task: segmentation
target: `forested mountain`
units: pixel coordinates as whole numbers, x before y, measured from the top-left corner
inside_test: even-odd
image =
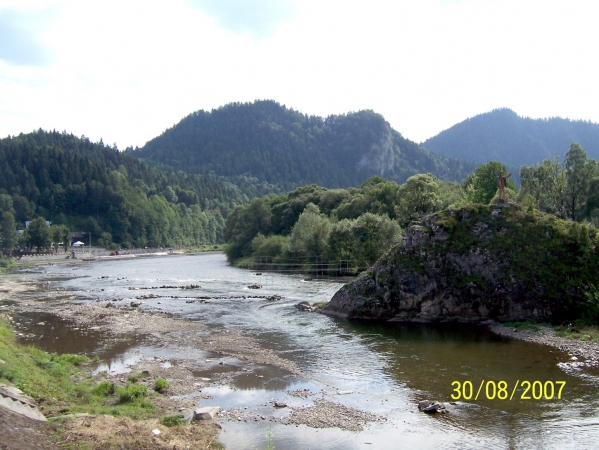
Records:
[[[253,103],[233,103],[208,112],[202,110],[191,114],[140,149],[132,150],[130,154],[154,164],[162,164],[193,173],[204,174],[213,173],[235,178],[233,182],[251,184],[262,183],[261,193],[289,190],[304,184],[314,183],[330,188],[347,187],[361,183],[375,174],[400,183],[415,174],[429,172],[441,179],[460,181],[474,169],[475,165],[448,158],[438,157],[415,143],[404,138],[387,123],[382,116],[369,110],[324,118],[306,115],[272,101],[257,101]]]
[[[198,176],[175,171],[166,172],[155,169],[136,159],[113,148],[65,133],[39,131],[0,140],[0,214],[7,211],[14,215],[19,223],[41,216],[55,224],[63,224],[74,230],[91,231],[94,241],[106,246],[112,242],[121,243],[127,246],[164,246],[209,244],[221,241],[224,217],[234,206],[249,201],[237,187],[212,175]]]
[[[574,141],[586,150],[590,158],[599,159],[599,124],[586,121],[573,121],[561,118],[535,119],[520,117],[512,110],[505,108],[481,114],[457,124],[422,143],[424,147],[437,154],[468,161],[485,162],[492,160],[500,161],[511,167],[518,168],[523,165],[537,164],[548,158],[554,159],[556,153],[563,157],[564,149],[568,149]]]

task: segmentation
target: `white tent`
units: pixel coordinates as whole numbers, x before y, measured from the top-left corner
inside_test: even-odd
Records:
[[[77,241],[73,243],[72,246],[83,246],[84,244],[84,243],[80,241]]]

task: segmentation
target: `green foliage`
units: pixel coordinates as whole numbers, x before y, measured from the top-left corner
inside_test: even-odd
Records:
[[[584,321],[588,324],[599,325],[599,290],[595,284],[591,284],[589,290],[585,293],[586,299],[586,308],[582,317]]]
[[[215,244],[222,241],[224,218],[235,205],[246,202],[247,198],[237,187],[211,174],[200,176],[169,170],[157,170],[115,149],[64,133],[40,131],[29,134],[0,139],[0,165],[5,169],[0,172],[0,208],[13,214],[19,224],[42,215],[55,225],[64,225],[70,230],[90,231],[95,240],[102,239],[102,244],[107,247],[114,241],[128,247],[147,245],[158,247]],[[60,240],[54,237],[55,242],[67,242],[63,235]]]
[[[2,249],[7,252],[13,249],[16,245],[18,238],[16,227],[15,219],[13,214],[9,211],[2,212],[2,220],[0,233],[0,237],[2,245]]]
[[[568,218],[572,220],[579,220],[586,217],[592,217],[596,208],[594,203],[597,196],[596,190],[599,184],[592,181],[599,176],[599,165],[594,159],[588,159],[585,151],[577,143],[572,143],[562,164],[557,157],[553,160],[548,159],[535,166],[522,166],[521,171],[521,177],[522,183],[521,196],[527,196],[534,201],[535,206],[542,211],[550,213],[562,218]]]
[[[114,383],[106,380],[102,381],[96,386],[91,390],[92,394],[102,397],[108,397],[116,393],[116,389]]]
[[[120,387],[116,388],[116,394],[118,398],[120,403],[127,403],[132,402],[136,400],[141,399],[147,395],[148,391],[146,386],[133,383],[129,383],[124,387]]]
[[[184,417],[183,415],[167,415],[169,416],[165,416],[160,419],[160,423],[165,426],[170,427],[182,425],[186,423],[187,422]]]
[[[31,221],[26,231],[27,241],[29,245],[36,248],[39,253],[41,248],[48,248],[51,243],[51,232],[49,227],[46,223],[46,220],[42,217],[37,217]]]
[[[154,390],[157,392],[162,392],[167,389],[168,389],[169,385],[168,381],[163,378],[159,378],[155,380],[154,385]]]
[[[260,199],[254,199],[251,204],[238,207],[228,216],[225,235],[228,240],[226,251],[229,260],[243,267],[252,267],[258,270],[304,270],[315,273],[340,274],[354,273],[374,263],[382,253],[397,242],[401,233],[399,225],[387,215],[387,211],[395,212],[401,186],[380,177],[373,177],[358,188],[329,190],[315,185],[303,186],[283,196],[266,196]],[[435,179],[439,187],[444,183]],[[439,204],[443,200],[439,193]]]
[[[421,174],[410,177],[405,184],[401,185],[398,191],[398,196],[400,200],[399,205],[395,207],[395,213],[400,223],[406,225],[412,220],[416,219],[422,215],[430,213],[438,210],[441,202],[440,195],[440,181],[430,173],[428,174]]]
[[[467,193],[468,200],[473,203],[489,204],[496,195],[498,190],[497,183],[497,179],[501,171],[506,177],[508,173],[505,165],[496,161],[491,161],[478,167],[475,171],[466,178],[463,183],[464,189]],[[508,190],[516,191],[516,187],[511,179],[507,179],[506,194]]]
[[[431,172],[441,179],[459,181],[474,168],[473,164],[436,156],[417,144],[404,138],[388,124],[380,114],[367,110],[324,118],[305,115],[272,101],[257,101],[253,103],[233,103],[211,111],[198,111],[188,116],[175,126],[149,142],[142,149],[130,150],[131,154],[160,165],[170,165],[179,170],[207,175],[212,172],[226,177],[233,182],[252,188],[252,194],[256,196],[293,189],[299,186],[314,183],[331,188],[342,188],[358,184],[374,175],[382,175],[397,182],[403,182],[413,174]]]
[[[327,251],[327,243],[330,226],[330,223],[326,217],[320,214],[319,207],[311,203],[309,203],[299,217],[291,232],[289,246],[290,252],[302,257],[317,256],[323,256]]]

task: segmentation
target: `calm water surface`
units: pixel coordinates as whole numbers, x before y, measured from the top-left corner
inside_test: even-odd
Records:
[[[560,364],[570,360],[567,355],[553,348],[498,337],[479,326],[355,323],[297,310],[293,305],[300,301],[328,301],[342,285],[337,281],[316,280],[305,283],[300,275],[267,274],[257,277],[253,272],[227,266],[224,254],[213,253],[196,255],[97,262],[78,266],[56,265],[43,268],[52,285],[74,291],[89,301],[117,299],[126,302],[141,294],[196,296],[282,295],[285,299],[274,302],[261,299],[231,299],[215,300],[208,304],[186,303],[184,299],[157,298],[146,300],[142,308],[163,310],[219,328],[238,328],[249,331],[284,358],[293,359],[308,376],[300,380],[280,370],[263,368],[264,378],[239,377],[229,386],[211,389],[215,399],[200,401],[203,406],[239,407],[258,414],[272,415],[272,408],[263,405],[271,398],[284,399],[294,406],[310,405],[317,396],[306,400],[289,397],[285,391],[302,388],[323,392],[329,400],[385,416],[386,422],[372,424],[361,433],[271,424],[277,449],[326,449],[397,448],[494,449],[590,449],[599,448],[599,380],[595,375]],[[174,350],[146,347],[133,336],[129,342],[103,348],[78,348],[72,337],[78,330],[59,331],[54,333],[71,333],[71,339],[65,336],[49,339],[47,345],[61,351],[88,351],[98,353],[103,360],[102,369],[117,372],[144,356],[159,355],[168,358]],[[483,381],[506,381],[510,396],[515,383],[525,381],[565,381],[561,399],[521,400],[524,390],[515,391],[513,400],[487,399],[484,387],[475,402],[474,395]],[[229,448],[265,448],[268,423],[224,423],[220,440]],[[471,382],[474,390],[472,398],[450,406],[451,414],[430,416],[417,411],[416,402],[426,398],[450,403],[454,381]],[[157,289],[136,291],[127,288],[201,284],[202,290]],[[181,348],[178,355],[204,360],[208,355],[195,349]],[[354,394],[338,396],[336,390],[352,390]],[[247,289],[253,283],[263,284],[260,290]],[[276,413],[280,417],[290,414],[287,408]]]

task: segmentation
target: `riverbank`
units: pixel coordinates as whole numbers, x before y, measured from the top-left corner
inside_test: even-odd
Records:
[[[77,442],[100,441],[108,435],[114,436],[114,430],[128,429],[127,436],[138,434],[150,436],[153,429],[161,430],[161,439],[169,442],[170,448],[181,448],[196,443],[173,435],[174,431],[158,424],[159,416],[178,414],[188,416],[205,399],[211,399],[212,395],[204,391],[230,387],[232,380],[242,378],[256,384],[273,372],[284,377],[305,377],[293,360],[282,358],[271,349],[264,347],[258,338],[238,329],[214,329],[195,321],[183,320],[157,309],[144,309],[144,304],[135,306],[120,299],[98,302],[83,302],[69,291],[49,289],[48,281],[25,279],[14,276],[3,276],[0,294],[0,313],[10,318],[18,339],[23,343],[48,345],[48,339],[55,339],[54,332],[59,328],[64,328],[62,335],[74,340],[83,340],[93,335],[99,347],[125,348],[134,340],[136,346],[152,347],[153,357],[141,356],[115,370],[108,366],[100,366],[97,371],[86,375],[95,385],[105,380],[114,384],[115,389],[124,388],[129,383],[131,374],[146,374],[138,381],[151,388],[156,379],[167,379],[169,386],[165,395],[153,396],[150,400],[158,406],[154,418],[134,421],[124,418],[111,418],[93,414],[60,422],[62,441]],[[302,415],[303,408],[287,408],[291,414],[289,418],[281,416],[273,401],[270,414],[257,414],[241,409],[225,409],[217,416],[216,421],[257,421],[313,425],[312,413]],[[380,419],[353,408],[345,408],[345,421],[320,422],[319,426],[335,427],[346,430],[362,429],[368,421]],[[64,406],[48,402],[43,405],[45,415],[55,418],[70,412]],[[319,415],[331,418],[340,405],[333,401],[320,402]],[[301,397],[317,401],[324,396],[321,392],[304,390]],[[27,426],[37,428],[40,442],[48,437],[48,428],[34,423]],[[19,448],[19,435],[10,437]],[[218,442],[210,439],[211,445],[218,447]],[[171,446],[172,442],[180,442],[182,446]],[[50,427],[51,433],[56,433],[57,427]],[[297,393],[289,392],[290,397],[295,397]]]
[[[489,324],[489,328],[496,334],[507,337],[549,346],[556,348],[569,354],[573,365],[577,367],[599,367],[599,342],[592,342],[576,339],[558,336],[555,329],[547,326],[539,325],[531,325],[523,329],[494,322]]]
[[[267,434],[272,430],[278,448],[304,447],[359,450],[365,442],[380,448],[388,448],[398,432],[416,448],[443,442],[446,448],[463,448],[475,435],[491,448],[515,436],[532,436],[539,431],[553,429],[541,413],[551,407],[554,420],[567,416],[581,442],[597,438],[578,402],[583,398],[589,408],[596,408],[596,382],[589,370],[569,370],[561,364],[570,362],[570,356],[550,347],[499,337],[481,326],[362,323],[335,319],[294,308],[300,300],[312,303],[330,299],[339,284],[325,281],[306,281],[297,276],[262,274],[231,268],[222,254],[167,257],[101,263],[59,264],[29,268],[18,277],[28,279],[33,288],[0,303],[2,311],[10,307],[22,342],[38,345],[50,352],[98,355],[95,376],[123,388],[132,375],[150,388],[156,379],[165,378],[171,385],[164,396],[152,396],[152,402],[160,402],[161,414],[184,413],[189,406],[221,406],[223,414],[218,417],[223,429],[219,439],[230,448],[266,448]],[[512,384],[518,379],[568,381],[564,400],[503,402],[481,400],[450,405],[453,381],[466,379],[473,382],[491,378]],[[221,336],[215,347],[240,346],[239,357],[250,341],[286,362],[292,362],[300,373],[236,357],[225,348],[222,354],[203,348],[215,341],[209,336]],[[418,401],[430,399],[445,402],[451,414],[433,418],[417,410]],[[568,429],[557,437],[552,433],[551,443],[565,442],[572,438]],[[85,432],[91,419],[69,419]],[[262,285],[259,297],[250,287],[257,282]],[[28,307],[17,312],[15,302]],[[509,353],[509,367],[502,363]],[[512,433],[514,419],[519,425]],[[533,418],[525,423],[517,418]],[[275,407],[275,402],[288,407]]]

